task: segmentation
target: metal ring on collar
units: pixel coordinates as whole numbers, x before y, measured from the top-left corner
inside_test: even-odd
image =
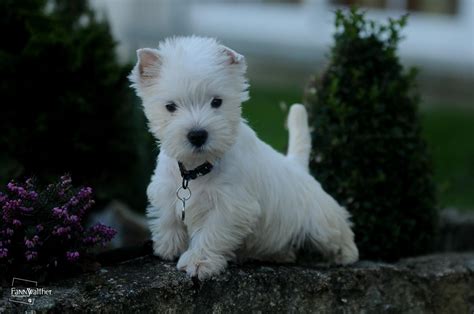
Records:
[[[177,198],[182,201],[186,201],[189,200],[192,194],[190,189],[188,188],[186,189],[181,186],[177,189],[176,194]],[[187,191],[189,193],[185,194],[183,194]]]

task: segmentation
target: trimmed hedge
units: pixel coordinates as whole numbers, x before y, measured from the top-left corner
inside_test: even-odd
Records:
[[[33,175],[42,182],[48,182],[67,172],[80,185],[92,185],[97,192],[96,199],[104,202],[113,198],[121,199],[134,207],[144,209],[146,205],[145,191],[153,166],[153,142],[147,132],[143,114],[128,86],[127,75],[132,67],[119,64],[115,51],[115,44],[107,23],[97,19],[86,1],[57,0],[53,1],[35,0],[27,1],[5,0],[0,2],[0,27],[3,36],[0,45],[0,72],[3,78],[0,87],[2,97],[0,121],[0,184],[4,184],[11,179]]]
[[[328,192],[350,211],[353,217],[356,239],[362,258],[393,260],[401,257],[423,253],[431,250],[436,230],[437,214],[430,156],[425,142],[421,137],[420,123],[417,110],[419,100],[415,86],[416,70],[404,69],[397,55],[397,46],[401,38],[400,32],[407,22],[406,16],[398,20],[389,19],[387,24],[381,25],[369,20],[357,9],[346,12],[338,11],[335,19],[336,31],[327,69],[318,80],[311,81],[306,91],[305,102],[309,110],[313,129],[313,153],[310,166],[313,174]]]

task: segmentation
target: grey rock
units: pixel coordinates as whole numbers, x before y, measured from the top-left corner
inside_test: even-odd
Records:
[[[474,212],[459,212],[457,209],[449,208],[440,212],[440,236],[436,245],[439,251],[455,251],[457,252],[470,250],[474,252]]]
[[[144,312],[167,313],[332,313],[472,313],[474,309],[474,253],[449,253],[404,259],[392,264],[362,261],[348,267],[333,267],[320,263],[300,265],[280,265],[251,263],[240,265],[233,264],[221,275],[204,282],[193,281],[183,273],[176,271],[174,264],[149,256],[136,259],[92,273],[49,284],[45,288],[52,289],[52,296],[36,297],[33,306],[15,304],[8,301],[10,289],[2,289],[0,309],[7,312],[23,312],[34,309],[38,312],[63,313],[73,312],[84,313],[98,312],[105,313],[140,313]]]

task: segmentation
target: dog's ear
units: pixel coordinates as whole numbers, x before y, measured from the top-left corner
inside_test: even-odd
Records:
[[[247,67],[246,62],[244,56],[229,48],[225,46],[221,45],[222,50],[222,54],[225,56],[224,61],[232,70],[236,74],[241,85],[241,94],[240,98],[241,102],[243,102],[249,99],[248,90],[248,83],[245,75]]]
[[[138,61],[137,63],[140,77],[145,80],[151,78],[158,76],[159,65],[161,64],[159,55],[157,50],[148,48],[144,48],[142,49],[138,49],[137,52]]]
[[[139,94],[141,93],[140,89],[148,87],[156,83],[159,75],[159,69],[161,64],[161,60],[158,51],[155,49],[147,48],[137,49],[137,55],[138,61],[129,77],[130,81],[132,82],[132,86],[136,89]]]
[[[222,46],[223,51],[227,58],[229,64],[232,65],[236,64],[237,65],[245,65],[245,60],[244,56],[229,48],[225,46]]]

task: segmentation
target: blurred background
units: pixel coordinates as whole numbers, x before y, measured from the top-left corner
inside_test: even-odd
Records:
[[[429,144],[435,165],[435,175],[441,207],[455,207],[466,210],[474,207],[474,1],[470,0],[233,0],[210,1],[174,0],[93,0],[92,4],[99,15],[109,20],[114,35],[118,43],[119,58],[123,62],[135,62],[135,49],[142,47],[156,47],[159,41],[167,36],[191,34],[216,37],[224,43],[246,56],[249,68],[248,75],[251,85],[251,100],[244,104],[244,113],[261,138],[282,152],[286,148],[287,136],[284,124],[287,105],[302,101],[304,87],[311,76],[317,76],[324,70],[331,45],[334,28],[333,13],[336,9],[357,5],[365,9],[369,18],[380,21],[410,13],[408,24],[404,31],[399,53],[405,66],[415,66],[419,69],[418,82],[422,100],[421,109],[424,135]]]
[[[318,77],[326,67],[333,40],[335,9],[357,5],[366,11],[369,18],[380,22],[409,13],[408,24],[403,30],[399,53],[405,66],[415,66],[419,69],[418,84],[422,99],[421,107],[423,130],[435,162],[435,175],[440,208],[454,207],[464,210],[474,210],[474,0],[224,0],[218,1],[168,0],[89,0],[90,11],[86,1],[42,0],[23,1],[5,0],[0,3],[1,19],[0,70],[2,74],[0,129],[0,184],[4,185],[8,180],[32,175],[48,180],[69,171],[76,183],[94,186],[98,201],[103,207],[112,200],[123,201],[137,211],[143,212],[147,202],[145,193],[159,148],[146,130],[146,123],[137,98],[133,95],[126,77],[136,60],[135,50],[142,47],[157,47],[159,41],[168,36],[191,34],[216,37],[224,44],[246,56],[251,99],[243,105],[245,116],[261,138],[278,150],[285,151],[287,142],[285,120],[288,106],[295,102],[302,102],[305,87],[313,76]]]

